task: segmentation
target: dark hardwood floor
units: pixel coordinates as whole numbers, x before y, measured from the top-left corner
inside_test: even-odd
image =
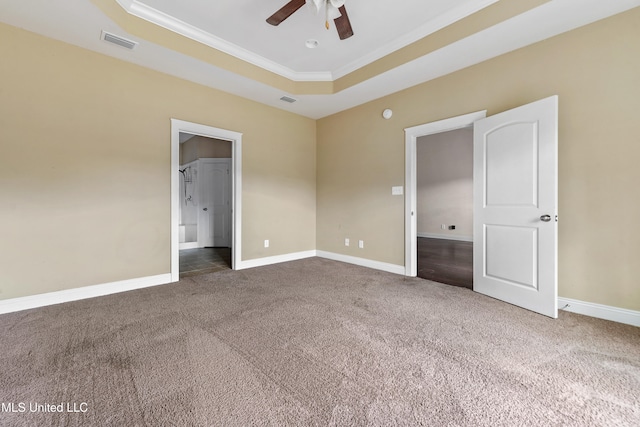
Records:
[[[460,241],[419,237],[417,246],[418,248],[418,258],[417,263],[418,273],[418,277],[455,286],[464,287],[471,289],[473,288],[473,243]]]
[[[231,248],[208,248],[184,249],[179,251],[179,269],[181,278],[210,273],[222,270],[226,270],[231,268]]]

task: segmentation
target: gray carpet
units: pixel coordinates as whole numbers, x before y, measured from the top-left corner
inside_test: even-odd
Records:
[[[1,426],[250,426],[417,426],[640,426],[640,328],[562,312],[556,321],[462,289],[317,258],[236,272],[228,270],[182,280],[178,283],[0,316],[0,394],[3,405],[0,421]],[[62,404],[64,412],[31,412],[34,404]],[[11,402],[15,411],[24,403],[24,412],[9,412]]]

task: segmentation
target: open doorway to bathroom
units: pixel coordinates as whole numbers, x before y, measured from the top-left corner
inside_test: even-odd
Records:
[[[417,206],[417,276],[422,278],[460,287],[473,288],[473,130],[471,126],[459,129],[417,137],[416,157],[417,175],[416,186]]]
[[[179,264],[180,278],[213,272],[231,268],[232,234],[232,209],[231,205],[232,191],[232,142],[180,131],[179,136]]]

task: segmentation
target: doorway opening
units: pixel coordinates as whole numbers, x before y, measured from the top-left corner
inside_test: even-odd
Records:
[[[211,272],[229,268],[236,269],[241,261],[241,223],[241,146],[242,134],[235,132],[203,125],[172,119],[171,184],[171,271],[172,281],[178,281],[180,277]]]
[[[486,110],[485,110],[417,126],[405,129],[405,183],[406,187],[405,208],[405,275],[414,277],[418,276],[418,211],[417,152],[417,144],[419,138],[471,127],[475,121],[486,117]]]
[[[473,289],[473,128],[468,126],[463,128],[418,137],[416,151],[417,179],[416,183],[417,203],[417,277],[450,285]]]
[[[472,125],[474,130],[473,169],[473,291],[480,293],[553,318],[557,318],[557,246],[558,238],[557,215],[558,173],[557,161],[558,143],[558,95],[549,97],[486,117],[486,111],[483,111],[406,129],[406,147],[405,180],[407,191],[405,210],[405,275],[417,276],[417,241],[416,153],[417,137],[463,128]]]
[[[232,145],[231,141],[180,132],[179,169],[180,173],[179,240],[180,253],[179,257],[180,277],[198,275],[231,268],[231,175]]]

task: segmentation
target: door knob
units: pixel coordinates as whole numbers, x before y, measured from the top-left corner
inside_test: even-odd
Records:
[[[208,211],[208,208],[204,207],[206,208],[203,208],[203,211]],[[547,221],[548,221],[548,220],[547,219]]]
[[[544,222],[550,222],[551,218],[551,216],[549,215],[542,215],[541,217],[540,215],[540,220]]]

